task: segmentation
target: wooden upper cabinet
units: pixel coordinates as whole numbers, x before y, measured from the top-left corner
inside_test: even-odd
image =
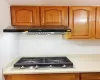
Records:
[[[96,34],[95,38],[100,39],[100,7],[97,7],[96,12]]]
[[[55,7],[51,6],[43,6],[45,7],[41,7],[41,25],[61,25],[68,26],[68,7],[64,7],[56,6]]]
[[[36,26],[40,25],[39,14],[39,7],[23,6],[11,6],[11,15],[12,21],[12,25],[17,26]]]
[[[72,30],[70,39],[71,38],[74,39],[87,39],[91,38],[95,36],[95,7],[70,7],[69,10],[69,26]]]

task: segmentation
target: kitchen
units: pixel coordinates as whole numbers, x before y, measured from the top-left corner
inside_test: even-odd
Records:
[[[70,54],[73,56],[73,55],[78,56],[80,54],[85,54],[91,56],[88,54],[99,54],[96,56],[97,59],[97,56],[99,57],[100,47],[99,49],[100,44],[99,39],[93,39],[95,38],[89,39],[70,39],[63,39],[62,35],[25,35],[17,33],[4,33],[3,30],[4,29],[9,26],[11,26],[10,9],[10,5],[34,5],[38,6],[43,5],[50,6],[50,5],[54,6],[58,5],[63,6],[94,6],[98,6],[100,5],[99,3],[100,1],[98,0],[93,0],[89,1],[85,0],[82,1],[78,0],[70,1],[72,0],[63,0],[59,1],[55,0],[55,2],[52,0],[48,1],[44,0],[39,1],[41,0],[34,1],[30,0],[1,0],[0,5],[0,26],[3,26],[1,27],[0,28],[0,73],[1,77],[0,78],[2,77],[2,68],[3,68],[8,65],[11,61],[20,56],[43,56],[41,57],[50,56],[66,56]],[[75,62],[71,61],[75,64]],[[87,58],[86,55],[85,57]],[[81,3],[83,4],[80,4]],[[98,64],[98,61],[97,62]]]

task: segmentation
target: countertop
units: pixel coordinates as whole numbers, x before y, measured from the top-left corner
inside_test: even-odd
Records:
[[[10,61],[10,65],[9,63],[3,70],[3,74],[5,75],[14,74],[38,74],[53,73],[77,73],[92,72],[100,72],[100,54],[70,54],[65,56],[67,57],[73,62],[74,66],[74,68],[46,68],[32,69],[27,69],[29,68],[25,69],[15,68],[13,66],[15,62],[16,64],[16,60],[17,61],[22,57],[19,57],[11,62]]]

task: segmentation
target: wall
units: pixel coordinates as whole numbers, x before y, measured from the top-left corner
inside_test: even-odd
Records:
[[[2,32],[4,28],[8,27],[10,24],[11,26],[10,21],[10,5],[4,0],[0,0],[0,80],[3,80],[1,79],[2,77],[2,68],[6,66],[4,65],[6,65],[13,59],[17,56],[17,40],[18,42],[17,35],[16,34],[8,33],[4,33]]]
[[[63,40],[61,35],[57,36],[49,36],[51,35],[43,36],[38,36],[34,35],[30,36],[24,35],[20,35],[19,38],[19,54],[22,56],[32,55],[35,56],[50,55],[65,55],[69,53],[72,54],[99,54],[100,50],[100,41],[98,40]],[[11,5],[69,5],[73,6],[77,5],[77,6],[81,5],[82,7],[82,5],[87,6],[96,6],[100,5],[100,0],[7,0],[7,2]]]
[[[93,5],[97,5],[95,6],[100,5],[100,0],[5,0],[8,1],[9,4],[14,5],[87,5],[85,6],[89,5],[87,6]]]
[[[100,54],[100,40],[66,40],[62,39],[62,36],[60,35],[44,35],[46,36],[42,35],[20,35],[19,38],[19,51],[21,56],[26,56],[30,55],[35,56],[63,56],[67,54]]]

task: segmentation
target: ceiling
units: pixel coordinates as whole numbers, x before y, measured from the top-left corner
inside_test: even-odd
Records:
[[[50,6],[55,5],[59,5],[63,6],[67,5],[71,6],[69,5],[73,6],[71,5],[75,6],[73,5],[79,5],[77,6],[82,5],[88,6],[95,5],[93,6],[100,5],[100,0],[5,0],[11,5],[52,5]]]

